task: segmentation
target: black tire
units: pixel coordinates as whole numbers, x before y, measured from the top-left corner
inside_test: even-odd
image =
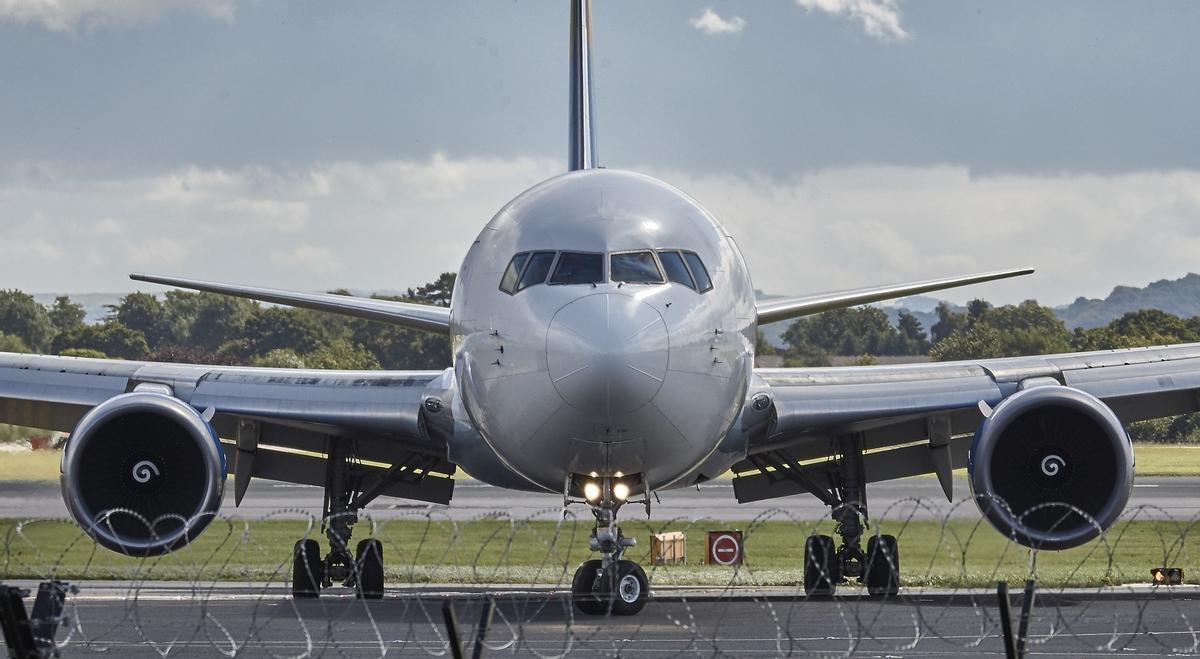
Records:
[[[900,566],[897,542],[894,536],[887,535],[871,536],[868,541],[864,578],[869,594],[873,596],[893,596],[898,593],[899,585],[899,570]]]
[[[292,591],[294,599],[315,598],[320,595],[321,585],[323,578],[323,563],[319,545],[315,539],[305,539],[296,542],[294,547],[293,558]]]
[[[806,539],[804,555],[804,591],[807,596],[830,596],[835,593],[836,585],[840,579],[840,566],[836,564],[837,560],[832,538],[824,535],[813,535]]]
[[[618,563],[615,577],[612,581],[611,590],[607,594],[606,603],[611,602],[611,612],[616,615],[636,615],[646,606],[649,589],[648,579],[643,569],[637,563],[621,559]]]
[[[600,560],[593,559],[585,562],[577,569],[572,582],[572,600],[577,610],[586,615],[602,615],[606,610],[605,603],[595,588],[596,576],[601,564]]]
[[[377,539],[364,539],[358,543],[356,550],[355,564],[356,568],[356,597],[363,599],[382,599],[384,592],[384,571],[382,543]]]

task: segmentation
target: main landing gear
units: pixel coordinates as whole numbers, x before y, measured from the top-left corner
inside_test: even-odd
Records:
[[[587,561],[578,568],[572,581],[572,598],[577,611],[589,615],[635,615],[645,607],[649,591],[648,579],[644,570],[636,563],[622,558],[626,549],[636,545],[635,539],[623,536],[616,522],[617,511],[630,493],[629,485],[619,478],[592,478],[583,484],[583,494],[597,523],[589,540],[590,550],[600,552],[601,558]]]
[[[830,596],[835,593],[837,586],[853,578],[866,586],[871,596],[895,596],[899,591],[899,557],[896,538],[889,535],[874,535],[868,539],[866,551],[862,550],[861,541],[867,518],[867,511],[861,437],[852,435],[839,439],[840,458],[836,474],[831,479],[832,487],[822,499],[832,508],[832,518],[836,522],[835,533],[841,537],[841,544],[835,548],[833,538],[825,535],[813,535],[806,539],[804,563],[804,592],[810,596]]]
[[[358,521],[358,511],[374,498],[375,493],[359,494],[355,485],[352,470],[353,462],[344,442],[330,441],[328,459],[322,529],[328,539],[330,552],[322,557],[318,541],[309,537],[296,542],[293,553],[292,589],[294,598],[317,598],[323,588],[331,587],[336,583],[353,589],[359,599],[382,599],[384,590],[383,546],[378,539],[371,538],[358,541],[352,555],[350,551],[353,525]]]

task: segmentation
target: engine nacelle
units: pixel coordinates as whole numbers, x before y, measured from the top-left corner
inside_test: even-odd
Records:
[[[1022,390],[1001,402],[977,430],[970,449],[969,474],[972,489],[982,513],[999,531],[1024,546],[1042,549],[1067,549],[1088,542],[1113,523],[1125,508],[1133,486],[1134,462],[1130,440],[1120,420],[1110,408],[1094,396],[1074,388],[1049,385]]]
[[[93,408],[81,419],[66,443],[61,466],[61,483],[64,500],[75,521],[100,544],[115,551],[136,556],[158,555],[182,548],[202,532],[220,508],[226,473],[224,452],[213,428],[197,411],[177,398],[162,393],[134,392],[116,396]]]

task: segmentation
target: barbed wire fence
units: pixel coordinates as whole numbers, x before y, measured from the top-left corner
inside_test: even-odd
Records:
[[[996,594],[997,582],[1038,584],[1023,643],[1026,651],[1200,654],[1199,546],[1193,533],[1200,516],[1179,517],[1157,506],[1134,506],[1095,541],[1067,552],[1032,552],[1008,541],[979,517],[971,498],[946,505],[911,498],[872,513],[870,533],[895,535],[900,549],[901,590],[896,596],[872,597],[855,582],[840,587],[836,596],[806,597],[802,586],[804,538],[831,530],[831,521],[798,518],[785,508],[773,508],[739,525],[707,519],[625,519],[621,526],[640,543],[625,556],[644,565],[651,584],[652,601],[639,616],[587,616],[575,610],[569,592],[575,568],[590,556],[586,543],[593,522],[585,510],[554,507],[519,519],[498,513],[457,522],[439,510],[409,511],[384,518],[361,515],[355,536],[382,540],[388,588],[382,600],[356,599],[351,588],[330,588],[317,600],[291,598],[292,542],[301,538],[322,539],[320,519],[301,509],[282,509],[257,519],[217,516],[197,542],[181,551],[154,558],[124,557],[100,548],[69,520],[45,519],[5,523],[0,554],[0,581],[27,585],[59,579],[79,587],[65,596],[65,615],[52,646],[65,654],[176,656],[455,656],[456,645],[470,648],[484,625],[483,645],[489,654],[546,657],[644,654],[690,656],[905,654],[920,649],[947,653],[1002,652],[1005,626]],[[733,566],[697,564],[707,532],[736,526],[744,536],[745,561]],[[681,530],[688,539],[688,563],[655,565],[648,553],[651,534]],[[1179,568],[1188,579],[1179,586],[1151,585],[1151,568]],[[449,606],[459,625],[450,632],[444,607]]]

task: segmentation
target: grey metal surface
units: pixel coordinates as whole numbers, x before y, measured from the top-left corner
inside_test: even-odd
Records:
[[[319,310],[423,330],[445,332],[449,322],[449,310],[443,307],[331,294],[308,293],[221,283],[182,278],[135,273],[130,275],[131,279],[181,288],[203,291],[285,305]]]
[[[1031,274],[1035,271],[1029,267],[953,277],[848,290],[767,301],[757,305],[757,323],[766,324],[832,310],[952,288],[1018,276]]]

